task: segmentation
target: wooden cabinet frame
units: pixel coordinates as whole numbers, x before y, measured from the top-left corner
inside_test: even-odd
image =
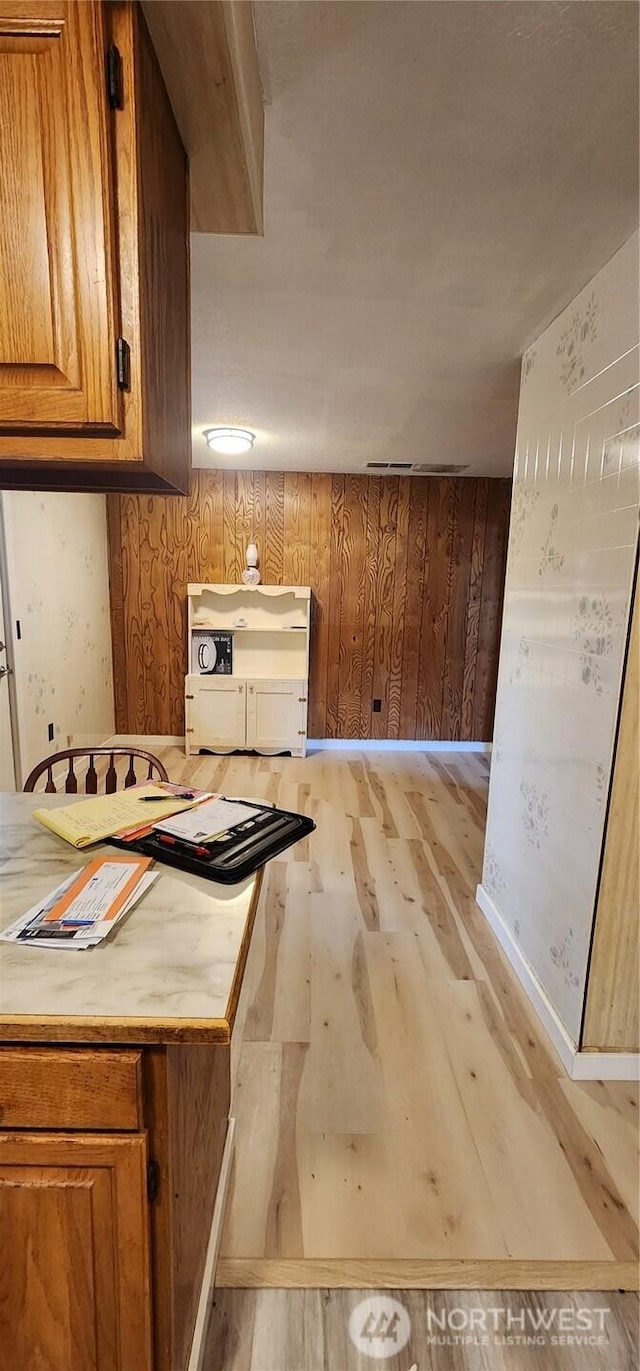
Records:
[[[147,1189],[147,1144],[145,1135],[96,1135],[16,1132],[0,1134],[0,1221],[5,1232],[4,1253],[12,1252],[0,1318],[0,1343],[11,1367],[54,1365],[61,1371],[124,1370],[152,1371],[152,1358]]]
[[[71,436],[57,425],[45,437],[31,425],[31,432],[6,434],[0,422],[0,488],[177,492],[188,489],[191,451],[189,319],[189,229],[187,160],[141,9],[129,0],[87,4],[69,0],[20,3],[12,3],[35,24],[43,12],[95,14],[95,23],[104,24],[106,43],[115,45],[121,58],[122,107],[108,110],[110,181],[101,185],[106,225],[111,224],[105,259],[110,261],[115,299],[105,353],[115,381],[115,340],[121,334],[129,348],[129,381],[117,395],[120,417],[112,436],[98,436],[90,429]],[[101,56],[98,78],[105,83],[104,63]]]
[[[229,1042],[156,1045],[143,1047],[10,1045],[0,1048],[0,1100],[6,1125],[0,1135],[0,1236],[5,1254],[15,1248],[15,1256],[6,1266],[0,1322],[0,1345],[13,1368],[43,1365],[60,1371],[187,1371],[199,1307],[203,1298],[208,1246],[228,1133],[230,1098],[230,1047]],[[234,1014],[247,949],[238,963],[237,986],[231,994]],[[48,1095],[42,1085],[48,1073],[53,1087]]]

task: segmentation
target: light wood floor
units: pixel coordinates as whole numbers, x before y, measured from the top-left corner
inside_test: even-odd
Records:
[[[402,1351],[379,1362],[363,1355],[352,1342],[348,1330],[350,1314],[371,1291],[302,1290],[216,1291],[201,1371],[366,1371],[381,1365],[393,1371],[507,1371],[621,1371],[636,1371],[638,1364],[638,1297],[633,1294],[595,1294],[591,1292],[518,1294],[502,1291],[480,1294],[459,1291],[440,1294],[400,1290],[396,1296],[409,1315],[411,1324],[409,1340]],[[443,1327],[443,1315],[459,1330],[465,1312],[468,1320],[478,1309],[486,1321],[487,1333],[466,1333],[469,1337],[487,1336],[487,1345],[439,1345],[429,1341],[428,1309]],[[550,1334],[531,1333],[543,1318],[555,1320],[556,1335],[561,1317],[565,1319],[565,1329],[575,1327],[578,1333],[565,1332],[565,1345],[553,1345]],[[543,1336],[543,1343],[506,1345],[506,1337],[519,1338],[521,1328],[532,1337]],[[452,1330],[442,1331],[433,1323],[431,1337],[456,1337]],[[586,1337],[603,1337],[600,1345],[584,1345]],[[580,1344],[568,1342],[586,1328]]]
[[[638,1090],[626,1084],[571,1083],[543,1034],[473,897],[480,874],[489,759],[479,754],[318,753],[306,758],[186,758],[178,748],[161,750],[172,779],[197,781],[232,795],[259,795],[314,816],[317,832],[269,865],[266,909],[255,930],[240,1009],[244,1035],[235,1099],[236,1151],[216,1283],[222,1286],[291,1286],[608,1289],[638,1285]]]

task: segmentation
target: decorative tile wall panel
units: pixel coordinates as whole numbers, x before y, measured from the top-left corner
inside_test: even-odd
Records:
[[[638,260],[640,236],[636,234],[539,338],[523,360],[483,884],[573,1040],[578,1041],[629,613],[638,524],[640,477],[639,293]]]

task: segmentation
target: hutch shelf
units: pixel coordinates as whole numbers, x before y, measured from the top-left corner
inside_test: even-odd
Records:
[[[268,754],[288,751],[296,757],[306,754],[311,592],[309,587],[194,584],[188,585],[188,659],[185,686],[185,750],[187,757],[203,748],[222,753],[242,748]]]

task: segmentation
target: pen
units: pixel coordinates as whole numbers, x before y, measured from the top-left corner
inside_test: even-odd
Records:
[[[173,799],[186,800],[191,800],[195,798],[193,792],[185,792],[173,795],[169,793],[162,795],[155,795],[139,797],[141,802],[161,802],[165,803]]]
[[[189,855],[202,857],[203,856],[210,857],[211,854],[207,846],[191,844],[167,834],[157,833],[156,839],[160,844],[175,848]]]

